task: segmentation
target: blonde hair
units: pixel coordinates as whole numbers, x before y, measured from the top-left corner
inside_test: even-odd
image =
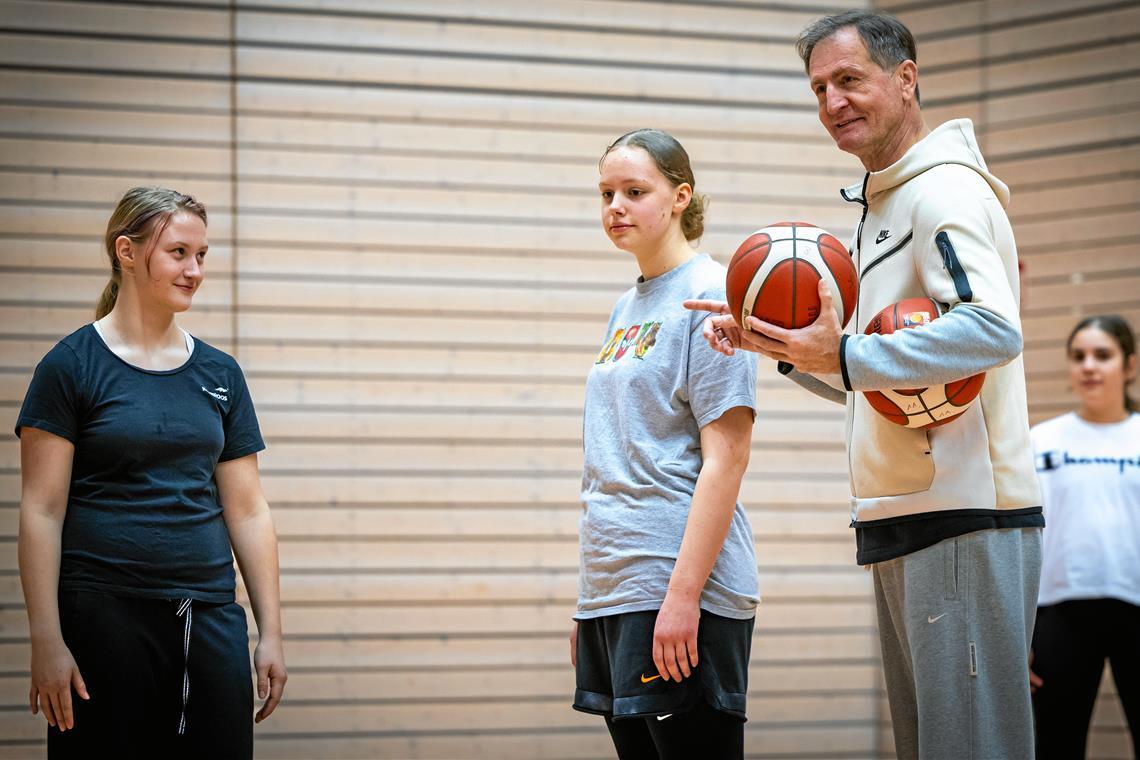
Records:
[[[206,207],[191,196],[170,189],[158,187],[136,187],[127,191],[119,201],[108,222],[104,238],[105,248],[111,264],[111,276],[100,297],[95,310],[96,320],[104,317],[114,308],[121,283],[122,274],[115,248],[117,239],[126,236],[132,243],[141,245],[144,241],[155,240],[175,213],[182,211],[194,214],[207,223]]]

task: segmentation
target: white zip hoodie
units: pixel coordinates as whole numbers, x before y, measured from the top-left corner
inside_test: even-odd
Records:
[[[847,437],[852,493],[852,524],[856,529],[861,564],[895,558],[956,535],[987,528],[1043,526],[1029,433],[1023,363],[1015,241],[1004,208],[1009,200],[1009,189],[988,171],[967,118],[941,124],[885,170],[869,173],[862,184],[841,191],[844,198],[865,206],[851,249],[860,276],[857,308],[841,344],[842,375],[822,378],[830,388],[794,372],[792,378],[809,389],[838,401],[832,389],[846,390]],[[978,401],[955,421],[929,430],[904,428],[877,414],[858,391],[921,387],[957,380],[984,370],[987,377]],[[882,308],[903,299],[927,296],[942,305],[944,315],[927,326],[883,336],[862,334],[868,323]]]

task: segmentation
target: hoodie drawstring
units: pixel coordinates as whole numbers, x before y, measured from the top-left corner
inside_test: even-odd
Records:
[[[187,723],[186,712],[190,688],[188,666],[192,619],[192,599],[181,599],[176,615],[180,617],[185,617],[184,630],[184,674],[182,692],[182,707],[178,731],[178,735],[184,735]]]

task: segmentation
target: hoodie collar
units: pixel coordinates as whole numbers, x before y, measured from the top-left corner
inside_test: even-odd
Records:
[[[893,164],[878,172],[869,172],[860,183],[840,190],[842,197],[846,200],[867,205],[874,203],[876,196],[900,185],[936,166],[944,164],[959,164],[969,167],[982,176],[993,189],[1003,207],[1008,206],[1010,195],[1008,187],[989,171],[976,141],[972,121],[964,118],[945,122],[909,148],[903,156]]]

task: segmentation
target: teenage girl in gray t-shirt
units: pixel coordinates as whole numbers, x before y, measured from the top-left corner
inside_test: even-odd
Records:
[[[700,315],[683,308],[685,298],[723,297],[725,269],[689,244],[703,233],[704,199],[694,194],[695,183],[687,154],[673,136],[645,128],[622,136],[607,149],[599,165],[602,222],[613,244],[635,256],[641,275],[615,306],[588,379],[585,403],[579,601],[571,636],[571,658],[578,672],[574,708],[604,716],[620,757],[742,758],[748,659],[758,591],[752,529],[737,497],[748,459],[755,404],[756,365],[751,353],[721,356],[703,340]]]

